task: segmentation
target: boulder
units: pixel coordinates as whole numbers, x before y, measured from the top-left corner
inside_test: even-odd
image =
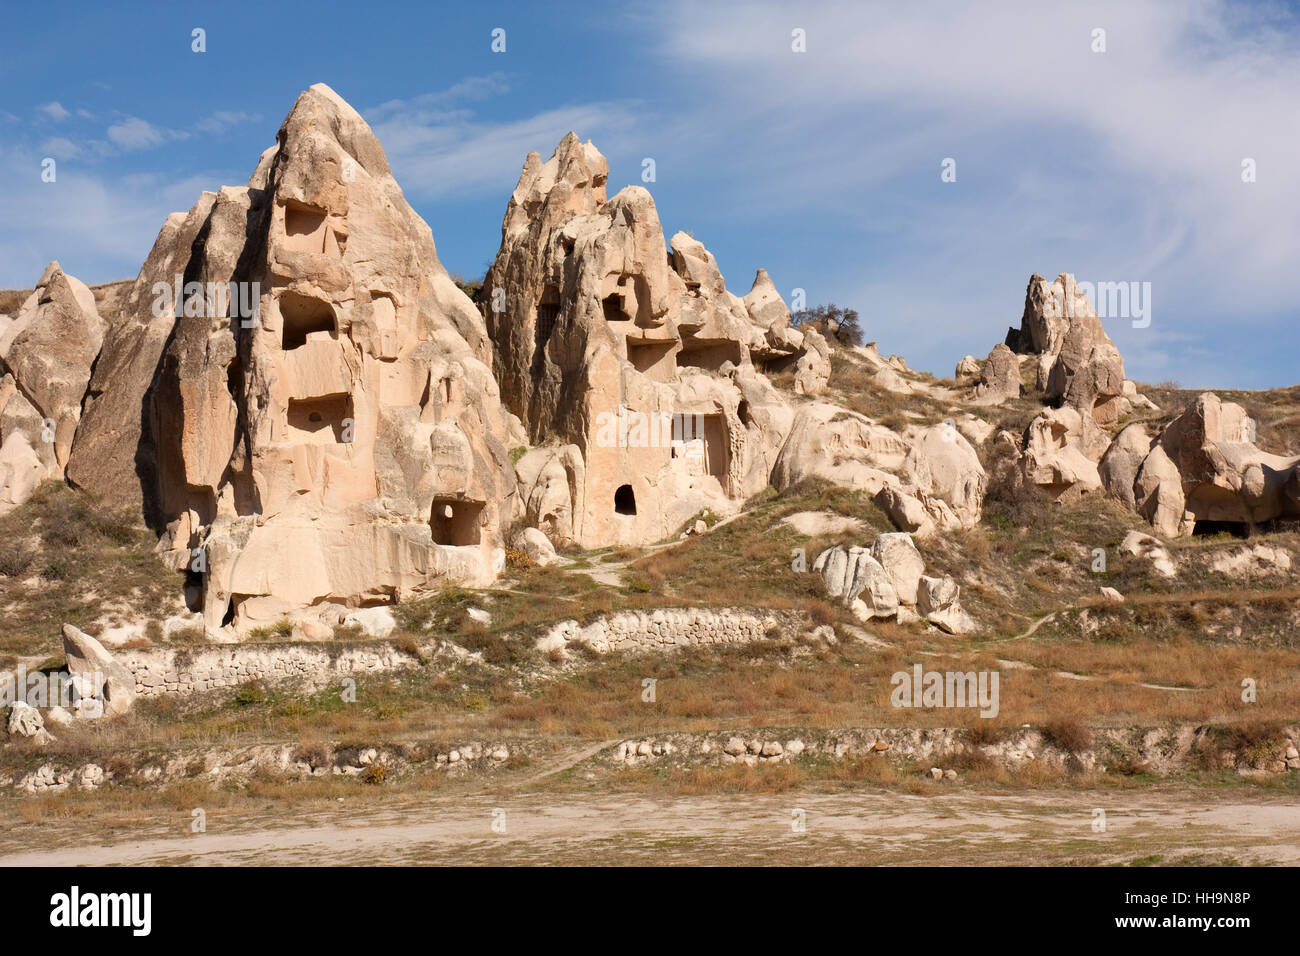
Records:
[[[1077,495],[1099,488],[1101,484],[1097,463],[1108,445],[1107,436],[1090,416],[1068,406],[1057,409],[1046,409],[1032,421],[1027,431],[1021,466],[1025,480],[1058,499],[1067,493]]]
[[[924,562],[910,534],[899,532],[880,534],[873,544],[871,554],[889,576],[893,583],[900,603],[906,605],[917,605],[920,580],[924,573]]]
[[[532,563],[543,567],[554,563],[557,559],[555,548],[545,534],[536,528],[524,528],[517,533],[514,540],[515,546],[521,549]]]
[[[990,353],[979,372],[980,380],[975,390],[976,399],[997,403],[1019,397],[1022,390],[1021,371],[1018,357],[1004,344],[998,344]]]
[[[342,623],[347,627],[358,627],[368,638],[385,638],[397,629],[398,624],[391,608],[383,605],[355,610],[345,616]]]
[[[1177,568],[1169,552],[1158,539],[1137,531],[1130,531],[1122,541],[1119,550],[1121,554],[1149,561],[1154,571],[1167,578],[1177,577]]]
[[[772,472],[771,482],[779,491],[811,479],[818,478],[840,486],[864,491],[874,496],[885,486],[896,479],[890,472],[901,468],[910,448],[900,435],[862,415],[828,403],[814,401],[799,408]]]
[[[915,438],[900,471],[904,490],[915,495],[924,505],[939,529],[972,528],[979,522],[987,477],[976,452],[967,439],[949,422],[928,428]]]
[[[136,696],[136,682],[133,674],[113,657],[97,640],[69,624],[64,624],[62,630],[64,648],[73,686],[80,698],[78,711],[84,715],[102,713],[109,716],[125,714],[131,710]]]
[[[893,616],[900,601],[892,578],[865,547],[835,547],[822,552],[814,562],[813,570],[821,573],[829,596],[836,598],[852,608],[860,619]]]
[[[957,364],[955,368],[954,377],[959,380],[981,375],[981,362],[971,355],[965,355]]]
[[[949,577],[932,577],[922,575],[918,583],[918,598],[916,604],[917,613],[923,618],[949,633],[958,635],[972,633],[977,629],[974,620],[960,607],[960,586]]]
[[[43,718],[39,710],[23,701],[19,700],[14,702],[10,708],[7,724],[7,728],[10,735],[28,738],[35,738],[45,734]]]

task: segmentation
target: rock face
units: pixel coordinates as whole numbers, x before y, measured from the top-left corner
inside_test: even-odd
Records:
[[[1033,420],[1027,430],[1021,465],[1025,479],[1058,500],[1065,494],[1078,495],[1099,488],[1101,481],[1097,465],[1108,447],[1109,438],[1091,416],[1069,406],[1056,409],[1046,409]]]
[[[1022,389],[1021,373],[1019,361],[1014,352],[1004,344],[999,344],[992,350],[979,371],[980,380],[975,390],[976,399],[997,403],[1020,396]]]
[[[65,274],[56,261],[47,266],[35,289],[13,318],[0,316],[0,513],[26,501],[37,484],[45,478],[63,479],[82,412],[82,403],[105,329],[90,290],[78,280]]]
[[[1100,424],[1111,424],[1131,410],[1132,404],[1126,392],[1122,357],[1106,333],[1094,308],[1071,275],[1063,273],[1051,284],[1041,275],[1033,274],[1028,285],[1020,330],[1009,329],[1006,345],[1015,352],[1038,355],[1038,386],[1048,400],[1061,402],[1091,416]]]
[[[484,311],[504,403],[522,419],[533,444],[555,439],[566,451],[549,453],[547,464],[521,460],[529,517],[557,538],[587,546],[654,541],[672,534],[704,507],[725,514],[766,485],[793,418],[786,401],[760,373],[793,374],[795,388],[809,394],[824,388],[829,371],[829,351],[820,336],[790,328],[788,309],[762,269],[743,300],[728,291],[714,258],[700,242],[680,231],[667,244],[650,193],[633,185],[607,199],[608,164],[596,148],[569,133],[546,162],[530,153],[503,220],[501,249],[484,282]]]
[[[1131,530],[1122,541],[1118,551],[1123,555],[1139,558],[1149,561],[1153,570],[1162,576],[1172,578],[1177,577],[1177,567],[1168,551],[1157,538]]]
[[[1300,515],[1300,460],[1265,453],[1254,445],[1252,424],[1242,406],[1221,401],[1216,394],[1206,392],[1165,427],[1142,462],[1133,485],[1137,510],[1168,538],[1192,533],[1198,521],[1239,523],[1248,526],[1281,517]]]
[[[346,608],[387,602],[445,579],[479,586],[493,581],[502,528],[518,505],[509,448],[523,442],[521,427],[501,406],[483,319],[439,263],[430,229],[406,203],[376,138],[360,116],[328,87],[318,84],[301,95],[246,186],[204,195],[188,215],[170,217],[138,279],[99,366],[70,477],[87,488],[140,487],[143,503],[166,528],[160,547],[173,565],[203,573],[203,613],[209,630],[230,623],[239,633],[310,606],[333,624]]]
[[[1108,493],[1124,504],[1131,510],[1137,511],[1134,488],[1138,472],[1152,445],[1152,439],[1144,424],[1137,422],[1123,428],[1111,443],[1098,465],[1099,476]]]

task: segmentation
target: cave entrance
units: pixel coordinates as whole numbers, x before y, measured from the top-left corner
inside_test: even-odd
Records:
[[[480,518],[485,503],[445,497],[435,497],[432,507],[431,524],[432,535],[435,544],[450,546],[474,546],[480,544]]]
[[[1212,536],[1220,534],[1228,534],[1236,538],[1246,538],[1250,536],[1250,526],[1243,522],[1208,520],[1197,520],[1194,525],[1193,536]]]
[[[333,307],[328,302],[293,292],[283,292],[277,302],[282,322],[282,348],[287,351],[299,348],[306,344],[308,337],[317,333],[327,333],[332,336],[338,335]]]
[[[614,496],[614,508],[616,514],[636,516],[637,512],[634,492],[630,484],[624,484],[617,489]]]

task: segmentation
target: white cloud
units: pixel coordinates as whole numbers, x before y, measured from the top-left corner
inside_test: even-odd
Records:
[[[1300,146],[1300,92],[1295,18],[1282,10],[1253,7],[1241,12],[1221,2],[1098,2],[1084,8],[1015,1],[962,6],[925,1],[887,8],[846,3],[793,7],[769,3],[681,8],[657,18],[676,81],[697,91],[699,108],[678,119],[708,135],[696,141],[690,165],[727,171],[724,200],[757,216],[803,212],[843,232],[845,220],[862,220],[861,244],[845,243],[823,271],[841,299],[868,293],[881,312],[859,302],[870,337],[944,371],[964,351],[984,352],[1019,315],[1017,301],[1028,273],[1070,271],[1099,280],[1150,280],[1155,286],[1154,328],[1179,333],[1171,352],[1255,325],[1280,341],[1293,369],[1300,344],[1278,317],[1295,309],[1289,274],[1300,253],[1300,179],[1292,174]],[[1160,350],[1143,345],[1155,331],[1110,329],[1139,375]],[[958,183],[940,184],[939,162],[950,155],[958,160]],[[807,31],[807,53],[792,53],[789,34],[796,26]],[[1242,158],[1258,161],[1258,183],[1241,183]],[[1107,53],[1091,52],[1091,30],[1107,29]],[[1231,374],[1259,382],[1264,373],[1259,362]],[[916,321],[897,322],[901,309]]]
[[[261,116],[241,111],[217,111],[194,124],[194,129],[200,132],[209,133],[221,133],[244,123],[259,121]]]
[[[54,101],[38,107],[38,110],[54,120],[59,121],[66,119],[71,115],[59,102]]]
[[[545,157],[567,132],[573,129],[585,138],[601,137],[602,149],[636,123],[636,108],[630,103],[596,102],[560,107],[516,120],[483,121],[465,104],[508,92],[509,84],[502,74],[468,78],[446,90],[387,102],[362,112],[386,150],[397,179],[408,196],[423,199],[488,193],[505,196],[517,180],[525,155],[537,149]]]
[[[129,117],[124,120],[108,127],[107,132],[108,139],[116,146],[125,151],[129,151],[154,148],[170,140],[187,138],[187,133],[160,128],[138,117]]]

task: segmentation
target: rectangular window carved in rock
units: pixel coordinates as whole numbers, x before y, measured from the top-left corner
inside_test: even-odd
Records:
[[[446,497],[435,497],[432,507],[431,528],[435,544],[449,546],[474,546],[480,543],[480,517],[485,503]]]

